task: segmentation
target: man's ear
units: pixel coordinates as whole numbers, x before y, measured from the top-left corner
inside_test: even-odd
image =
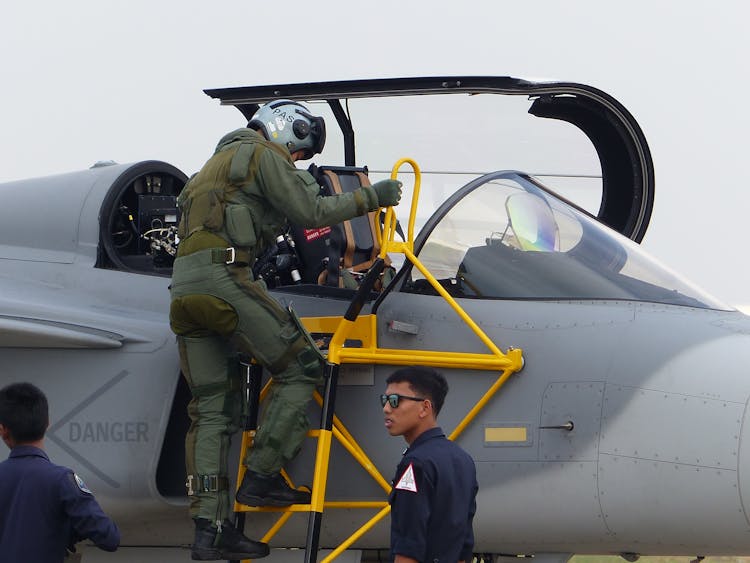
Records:
[[[420,418],[423,418],[427,416],[432,416],[435,418],[433,406],[432,401],[428,399],[424,399],[426,400],[422,401],[420,412]]]

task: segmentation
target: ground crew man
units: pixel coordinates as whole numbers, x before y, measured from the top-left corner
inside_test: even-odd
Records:
[[[182,214],[179,229],[180,243],[172,274],[170,324],[177,336],[182,370],[194,397],[187,408],[192,422],[186,438],[187,488],[196,529],[192,558],[202,560],[259,558],[268,554],[268,545],[246,538],[227,521],[231,505],[228,490],[227,457],[230,434],[236,432],[242,407],[236,349],[252,356],[273,374],[274,384],[246,464],[247,471],[236,496],[239,502],[254,506],[282,506],[310,502],[310,494],[290,488],[279,471],[298,452],[308,427],[306,409],[323,371],[319,355],[289,312],[270,297],[262,280],[254,280],[249,268],[264,249],[273,243],[288,221],[309,228],[332,225],[382,207],[399,203],[401,182],[385,180],[347,194],[321,197],[318,184],[308,172],[295,168],[294,162],[320,153],[326,140],[324,119],[311,115],[303,104],[279,99],[260,108],[246,127],[227,134],[220,141],[213,155],[187,185],[177,200]]]
[[[397,468],[389,501],[391,505],[391,555],[396,563],[417,562],[426,563],[441,562],[450,563],[471,562],[474,542],[472,525],[475,512],[478,487],[474,462],[468,454],[452,441],[448,440],[436,421],[448,390],[447,382],[441,374],[430,368],[410,367],[398,370],[388,377],[385,393],[381,396],[386,428],[392,436],[403,436],[409,446]]]
[[[0,465],[0,561],[62,563],[67,551],[75,552],[75,543],[88,538],[105,551],[116,551],[120,541],[119,531],[114,522],[105,515],[91,492],[72,470],[52,463],[43,449],[44,435],[49,424],[47,399],[41,390],[29,383],[15,383],[0,389],[0,437],[11,450],[9,458]]]

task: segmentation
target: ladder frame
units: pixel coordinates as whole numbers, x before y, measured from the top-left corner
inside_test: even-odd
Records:
[[[325,502],[325,496],[332,441],[334,436],[386,493],[390,493],[391,486],[380,473],[354,438],[335,414],[335,401],[340,365],[345,363],[384,365],[424,365],[432,367],[500,371],[497,379],[464,417],[447,438],[456,439],[512,375],[522,369],[524,362],[522,350],[510,348],[504,354],[441,285],[413,253],[414,224],[419,193],[420,175],[418,166],[412,159],[401,159],[394,167],[391,177],[395,180],[399,166],[408,162],[414,170],[415,182],[407,238],[404,242],[395,242],[396,220],[392,207],[388,207],[382,229],[376,233],[382,250],[363,281],[343,317],[313,317],[301,319],[308,332],[332,334],[328,349],[324,395],[314,392],[314,398],[321,407],[320,429],[309,431],[307,435],[318,439],[310,504],[281,507],[250,507],[234,503],[237,526],[243,527],[246,512],[282,512],[281,517],[260,540],[267,542],[280,530],[294,512],[309,512],[304,562],[316,563],[322,516],[325,508],[376,508],[380,510],[321,561],[327,563],[333,560],[391,512],[387,501]],[[383,270],[387,253],[401,253],[418,269],[430,284],[487,347],[490,352],[485,354],[404,349],[383,349],[377,345],[377,314],[359,315],[373,286]],[[259,405],[270,389],[271,381],[260,391],[261,367],[252,365],[248,374],[250,410],[242,440],[240,460],[244,460],[255,433]],[[355,338],[362,343],[360,348],[345,347],[348,338]],[[237,486],[241,483],[245,472],[245,464],[239,463]]]

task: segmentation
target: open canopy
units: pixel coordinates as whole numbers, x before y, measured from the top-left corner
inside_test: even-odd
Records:
[[[592,142],[600,161],[602,176],[602,199],[596,218],[636,242],[641,241],[648,227],[654,199],[654,170],[649,148],[641,129],[631,114],[613,97],[591,86],[567,82],[538,82],[510,77],[453,76],[354,80],[226,88],[205,90],[206,94],[221,101],[222,105],[235,105],[248,120],[263,103],[280,98],[311,102],[326,101],[335,116],[344,138],[344,165],[355,166],[356,133],[343,104],[349,99],[406,96],[458,94],[493,94],[509,96],[527,96],[534,101],[528,111],[534,116],[565,121],[578,127]],[[467,102],[467,113],[472,110]]]

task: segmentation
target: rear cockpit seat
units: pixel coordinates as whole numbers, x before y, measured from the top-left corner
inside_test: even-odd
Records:
[[[314,283],[336,287],[357,287],[359,278],[365,274],[379,254],[380,250],[375,229],[377,224],[377,212],[371,212],[333,226],[314,229],[306,229],[292,225],[291,232],[303,268],[302,279],[303,283]],[[312,165],[309,170],[321,186],[321,195],[331,195],[351,192],[361,187],[370,185],[366,167],[350,167],[318,166]]]

